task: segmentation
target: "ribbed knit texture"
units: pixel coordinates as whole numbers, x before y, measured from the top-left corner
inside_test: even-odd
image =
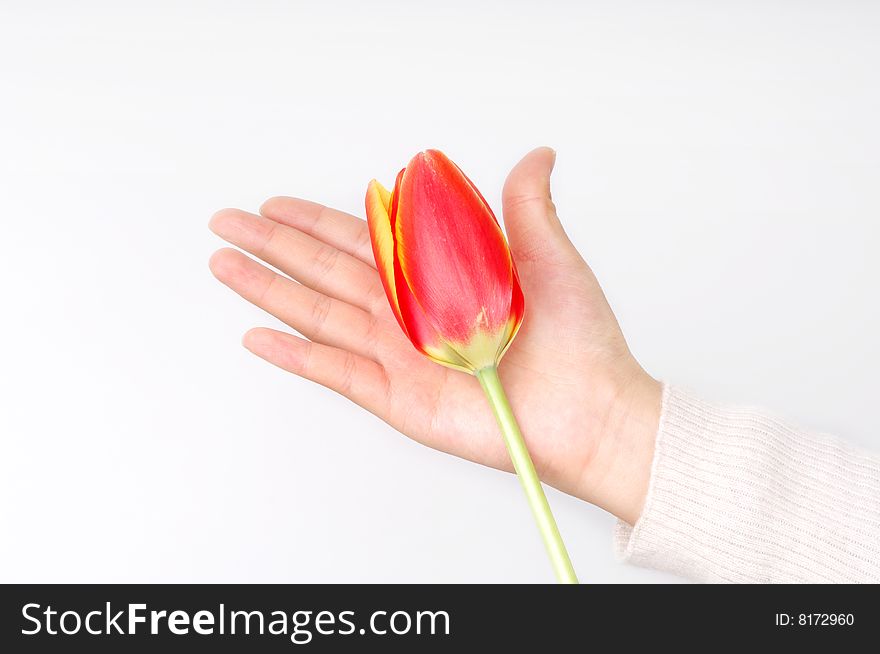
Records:
[[[641,516],[634,528],[620,521],[615,530],[615,550],[622,560],[706,582],[880,582],[880,458],[832,437],[805,433],[756,409],[713,406],[676,387],[665,386],[649,490]]]

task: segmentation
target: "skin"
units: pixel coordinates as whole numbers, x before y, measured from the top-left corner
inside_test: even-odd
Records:
[[[242,342],[254,354],[283,369],[339,392],[419,443],[492,467],[513,471],[505,447],[477,379],[428,361],[411,346],[393,317],[376,270],[365,220],[303,199],[276,197],[265,202],[257,215],[236,209],[222,209],[212,217],[209,228],[222,238],[285,273],[280,275],[236,249],[224,248],[212,255],[209,266],[216,278],[250,302],[279,318],[304,337],[266,328],[251,329]],[[599,506],[633,525],[639,517],[647,489],[661,406],[661,384],[645,372],[633,357],[595,276],[565,234],[550,195],[550,177],[556,157],[553,149],[539,148],[526,155],[510,172],[503,189],[503,219],[526,299],[525,319],[519,334],[498,368],[541,480],[562,491]]]

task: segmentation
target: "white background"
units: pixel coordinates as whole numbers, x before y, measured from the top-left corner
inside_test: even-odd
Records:
[[[273,368],[239,347],[240,336],[249,326],[278,324],[214,281],[206,259],[221,243],[205,228],[212,211],[228,205],[254,210],[268,195],[298,195],[361,214],[365,185],[372,176],[387,181],[419,149],[438,146],[459,162],[497,208],[504,175],[525,151],[545,143],[559,150],[553,193],[565,224],[601,280],[635,353],[653,375],[691,387],[708,399],[764,405],[804,426],[880,448],[878,313],[880,186],[880,5],[868,2],[444,2],[440,3],[150,2],[11,2],[0,2],[0,290],[0,581],[138,582],[551,581],[550,569],[515,478],[420,447],[337,395]],[[616,563],[611,553],[611,516],[552,490],[549,496],[580,577],[587,582],[667,581],[673,578]]]

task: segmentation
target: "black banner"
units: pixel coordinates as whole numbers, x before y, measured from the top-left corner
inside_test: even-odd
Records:
[[[380,651],[448,651],[452,646],[491,644],[491,649],[593,651],[613,637],[618,644],[669,646],[693,645],[713,649],[719,645],[854,644],[876,636],[879,610],[877,586],[738,586],[650,585],[584,586],[226,585],[0,585],[0,652],[119,652],[142,651],[180,652],[207,651],[231,652],[358,651],[366,647]]]

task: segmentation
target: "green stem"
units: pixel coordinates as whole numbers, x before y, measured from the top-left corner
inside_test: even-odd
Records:
[[[502,433],[515,470],[519,478],[536,521],[557,578],[560,583],[578,584],[578,581],[522,435],[494,365],[479,370],[475,373],[490,403]]]

